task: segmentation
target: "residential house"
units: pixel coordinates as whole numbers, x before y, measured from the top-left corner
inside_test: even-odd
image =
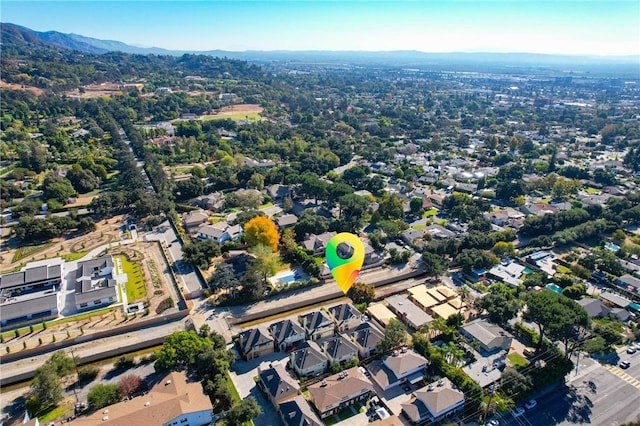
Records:
[[[632,302],[628,299],[611,292],[607,291],[600,293],[600,298],[610,305],[616,307],[624,309],[628,307]]]
[[[346,336],[341,333],[318,342],[318,344],[329,360],[330,364],[344,363],[348,362],[358,357],[358,347]]]
[[[291,214],[283,214],[285,215],[278,216],[276,219],[276,223],[280,229],[284,229],[293,226],[297,223],[298,219],[297,215]]]
[[[438,224],[434,224],[426,227],[426,231],[432,238],[437,239],[446,239],[453,238],[457,235],[453,232]]]
[[[488,271],[488,275],[507,284],[512,287],[517,287],[523,283],[522,279],[520,278],[526,268],[525,266],[520,264],[513,261],[503,264],[498,264],[494,266]]]
[[[318,254],[322,253],[326,249],[326,245],[331,238],[337,234],[334,230],[330,232],[326,232],[318,235],[313,234],[309,236],[302,242],[302,246],[307,250],[311,250],[315,253]]]
[[[202,210],[194,210],[184,215],[182,223],[184,228],[189,232],[192,232],[198,228],[204,223],[208,223],[209,219],[209,214]]]
[[[265,190],[266,194],[269,195],[274,202],[281,202],[286,198],[291,196],[291,192],[288,186],[279,184],[274,184],[266,187]]]
[[[365,253],[363,265],[362,269],[366,269],[375,267],[381,265],[384,261],[384,257],[377,253],[372,246],[369,240],[365,239],[363,243]]]
[[[300,342],[304,342],[306,338],[305,331],[300,325],[290,320],[286,319],[275,323],[269,327],[269,331],[273,337],[277,346],[280,351],[287,350],[291,348],[295,348]]]
[[[328,366],[328,361],[316,342],[312,341],[307,341],[298,345],[297,349],[289,354],[289,358],[291,367],[297,373],[299,377],[313,377],[318,376],[324,373]]]
[[[425,377],[428,360],[421,355],[411,349],[404,348],[400,351],[396,351],[391,355],[370,364],[369,369],[373,380],[385,391],[406,382],[413,384],[420,382]]]
[[[307,401],[303,396],[299,395],[290,400],[282,402],[277,406],[277,410],[285,426],[323,426],[322,421],[317,416]]]
[[[345,303],[328,308],[328,312],[335,322],[340,333],[358,326],[362,323],[362,315],[352,304]]]
[[[549,204],[543,203],[529,203],[520,207],[520,210],[526,215],[530,215],[543,216],[547,214],[554,214],[559,210],[554,206]]]
[[[513,336],[501,327],[484,319],[478,319],[465,324],[460,330],[462,335],[470,339],[478,341],[481,349],[487,352],[492,352],[509,348],[513,339]]]
[[[407,296],[398,294],[389,297],[384,300],[391,311],[394,312],[398,319],[415,330],[432,321],[434,319],[420,308],[409,300]]]
[[[271,365],[267,368],[258,368],[259,385],[266,394],[271,402],[275,405],[282,402],[293,398],[298,395],[299,387],[298,382],[291,377],[282,364],[276,363]]]
[[[640,279],[628,274],[626,274],[621,276],[616,279],[618,285],[630,291],[634,291],[639,292],[640,290]]]
[[[401,236],[402,240],[411,245],[419,246],[422,242],[424,235],[425,231],[422,229],[417,230],[411,229],[402,233]]]
[[[325,418],[338,412],[358,402],[367,400],[374,391],[373,385],[367,377],[360,371],[358,367],[354,367],[340,373],[330,376],[318,383],[313,384],[308,387],[310,401],[315,407],[321,418]]]
[[[366,313],[383,327],[386,327],[391,319],[397,319],[396,315],[392,311],[388,309],[386,305],[380,302],[370,304],[367,308]]]
[[[2,275],[0,277],[0,323],[4,326],[10,323],[16,324],[46,320],[58,317],[58,306],[61,301],[60,289],[64,267],[64,262],[60,258],[48,260],[44,262],[33,262],[26,265],[21,271]]]
[[[225,202],[225,198],[223,193],[218,191],[205,195],[200,196],[195,199],[195,204],[203,209],[208,210],[215,212],[221,212],[224,208]]]
[[[274,343],[273,339],[270,335],[259,328],[254,328],[241,332],[238,336],[238,345],[240,352],[245,359],[249,360],[274,352]]]
[[[213,408],[210,399],[204,392],[200,383],[187,381],[186,372],[170,372],[156,384],[145,394],[105,407],[86,416],[79,416],[68,422],[73,426],[93,426],[98,424],[107,426],[126,425],[199,426],[210,425],[212,421]]]
[[[76,271],[75,288],[74,298],[77,311],[110,304],[118,301],[118,296],[115,265],[112,256],[103,256],[95,259],[78,263],[78,267]]]
[[[421,309],[425,311],[429,311],[433,307],[439,304],[440,301],[431,296],[427,291],[426,285],[423,284],[413,287],[408,290],[410,299],[418,305]]]
[[[229,225],[225,220],[211,225],[203,225],[198,228],[197,234],[197,238],[201,240],[207,239],[211,239],[221,244],[228,241],[235,241],[239,240],[243,233],[242,225]]]
[[[603,318],[607,316],[611,313],[611,308],[607,307],[600,299],[586,298],[586,297],[576,302],[585,309],[588,314],[590,318]]]
[[[376,354],[378,350],[377,347],[378,343],[382,340],[384,336],[383,332],[370,323],[368,322],[363,322],[358,327],[348,330],[346,333],[357,346],[359,355],[363,359]]]
[[[335,329],[335,325],[331,318],[327,314],[320,310],[321,311],[315,311],[299,317],[302,327],[305,329],[308,339],[316,340],[331,336],[334,334]]]
[[[463,411],[465,399],[463,392],[455,388],[448,378],[444,378],[421,389],[413,393],[409,401],[402,405],[402,412],[405,417],[409,419],[412,424],[428,424],[440,422],[444,419],[452,417]]]

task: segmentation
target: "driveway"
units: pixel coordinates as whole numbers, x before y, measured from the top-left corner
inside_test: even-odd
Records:
[[[235,362],[230,372],[231,378],[242,400],[249,396],[253,396],[262,408],[262,414],[254,419],[254,424],[261,426],[284,426],[276,412],[275,407],[263,395],[257,386],[253,378],[258,376],[258,367],[263,363],[265,368],[270,363],[281,363],[286,364],[287,360],[287,354],[283,352],[278,352],[266,355],[250,361],[239,360]]]

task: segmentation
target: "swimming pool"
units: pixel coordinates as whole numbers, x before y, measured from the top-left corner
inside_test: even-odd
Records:
[[[604,246],[609,250],[613,252],[618,252],[616,251],[620,250],[620,246],[610,242],[606,242]]]
[[[562,288],[554,284],[547,284],[545,287],[550,290],[555,292],[559,294],[562,294],[563,290]]]
[[[292,271],[290,274],[283,276],[279,277],[278,280],[279,281],[282,283],[288,283],[295,282],[296,280],[296,276],[295,272]]]

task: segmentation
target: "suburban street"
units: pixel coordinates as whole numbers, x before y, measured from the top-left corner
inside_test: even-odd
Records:
[[[615,366],[608,364],[604,366],[589,358],[581,358],[577,376],[573,371],[567,377],[567,383],[538,399],[536,407],[515,419],[508,413],[493,416],[503,425],[535,426],[587,424],[616,426],[640,418],[640,357],[638,353],[631,355],[625,353],[626,348],[618,351],[619,360],[630,360],[631,366],[624,371]]]

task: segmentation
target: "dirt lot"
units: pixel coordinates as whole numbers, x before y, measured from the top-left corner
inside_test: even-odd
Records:
[[[222,107],[217,115],[234,115],[243,114],[262,113],[263,109],[260,105],[256,104],[237,104],[239,105],[234,105]]]
[[[16,241],[9,240],[7,248],[0,257],[0,271],[6,272],[32,261],[40,260],[51,258],[70,253],[80,253],[110,242],[117,241],[120,239],[120,228],[124,225],[123,216],[116,216],[108,220],[101,221],[96,223],[96,231],[79,236],[53,239],[46,247],[20,259],[13,263],[14,257],[18,249]],[[73,206],[79,205],[80,199],[78,203]],[[87,201],[84,198],[82,202]]]
[[[0,80],[0,89],[23,90],[31,92],[36,95],[39,96],[43,95],[44,91],[42,89],[35,87],[26,85],[22,85],[13,83],[10,83]]]

